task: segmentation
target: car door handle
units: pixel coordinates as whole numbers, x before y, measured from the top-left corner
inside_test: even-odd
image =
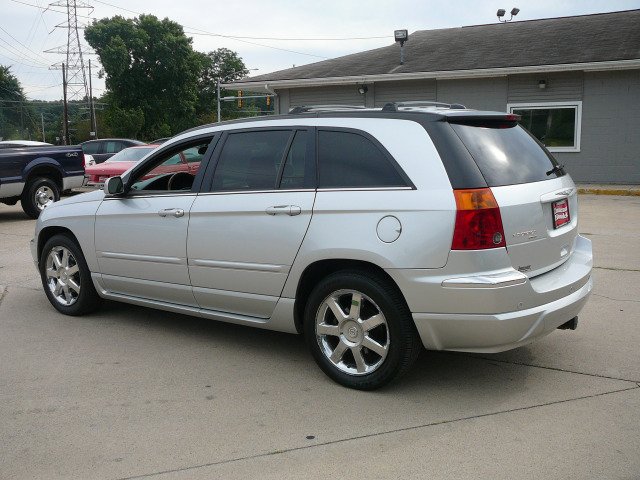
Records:
[[[162,217],[166,217],[167,215],[171,215],[177,218],[180,217],[184,216],[184,210],[180,208],[174,208],[172,209],[166,209],[158,211],[158,215]]]
[[[266,208],[266,213],[270,215],[285,214],[292,216],[299,215],[301,212],[301,207],[294,205],[280,205],[278,206],[271,206]]]

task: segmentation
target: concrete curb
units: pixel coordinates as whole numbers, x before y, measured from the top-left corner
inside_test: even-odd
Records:
[[[640,196],[640,189],[634,188],[620,188],[615,186],[605,187],[588,187],[578,187],[578,193],[581,194],[611,195],[626,196]]]

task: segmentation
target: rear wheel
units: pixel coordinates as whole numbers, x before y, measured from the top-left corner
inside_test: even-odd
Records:
[[[69,315],[81,315],[97,309],[103,301],[98,295],[93,284],[89,270],[81,250],[74,240],[66,235],[60,234],[54,236],[47,241],[43,249],[39,265],[42,283],[46,294],[51,304],[60,312]]]
[[[30,179],[27,183],[21,197],[21,205],[25,213],[32,218],[38,218],[39,214],[49,205],[54,202],[59,200],[60,194],[58,187],[55,182],[47,178],[41,177]]]
[[[333,380],[347,387],[364,390],[371,390],[381,387],[408,370],[420,352],[421,344],[407,305],[394,284],[379,276],[357,271],[336,272],[320,281],[310,295],[305,311],[304,327],[306,340],[318,365]]]

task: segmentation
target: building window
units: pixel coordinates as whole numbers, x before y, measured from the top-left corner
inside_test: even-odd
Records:
[[[527,104],[507,104],[508,112],[521,116],[519,123],[528,130],[552,152],[580,152],[581,115],[582,101],[575,102],[558,102]]]

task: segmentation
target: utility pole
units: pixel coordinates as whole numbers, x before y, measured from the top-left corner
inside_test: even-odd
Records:
[[[82,0],[59,0],[49,4],[50,7],[65,7],[67,12],[67,21],[55,26],[58,27],[68,29],[67,41],[66,45],[47,50],[44,52],[53,53],[66,54],[66,61],[62,64],[63,76],[63,81],[65,93],[65,110],[67,101],[87,101],[90,105],[90,100],[83,58],[82,46],[80,40],[79,29],[83,29],[83,25],[78,25],[78,9],[90,9],[89,15],[93,12],[93,7]],[[67,118],[63,127],[63,137],[66,144],[70,144],[69,124]],[[60,69],[60,64],[56,64],[49,69]]]
[[[95,108],[93,100],[92,88],[91,67],[91,61],[90,58],[88,62],[89,76],[89,97],[90,119],[90,138],[93,139],[97,138],[97,124],[95,116]]]
[[[68,121],[67,98],[67,91],[66,70],[64,62],[62,65],[63,87],[63,145],[70,145],[68,127]]]
[[[41,113],[42,132],[42,138],[43,142],[46,142],[45,130],[45,126],[44,122],[43,113]]]

